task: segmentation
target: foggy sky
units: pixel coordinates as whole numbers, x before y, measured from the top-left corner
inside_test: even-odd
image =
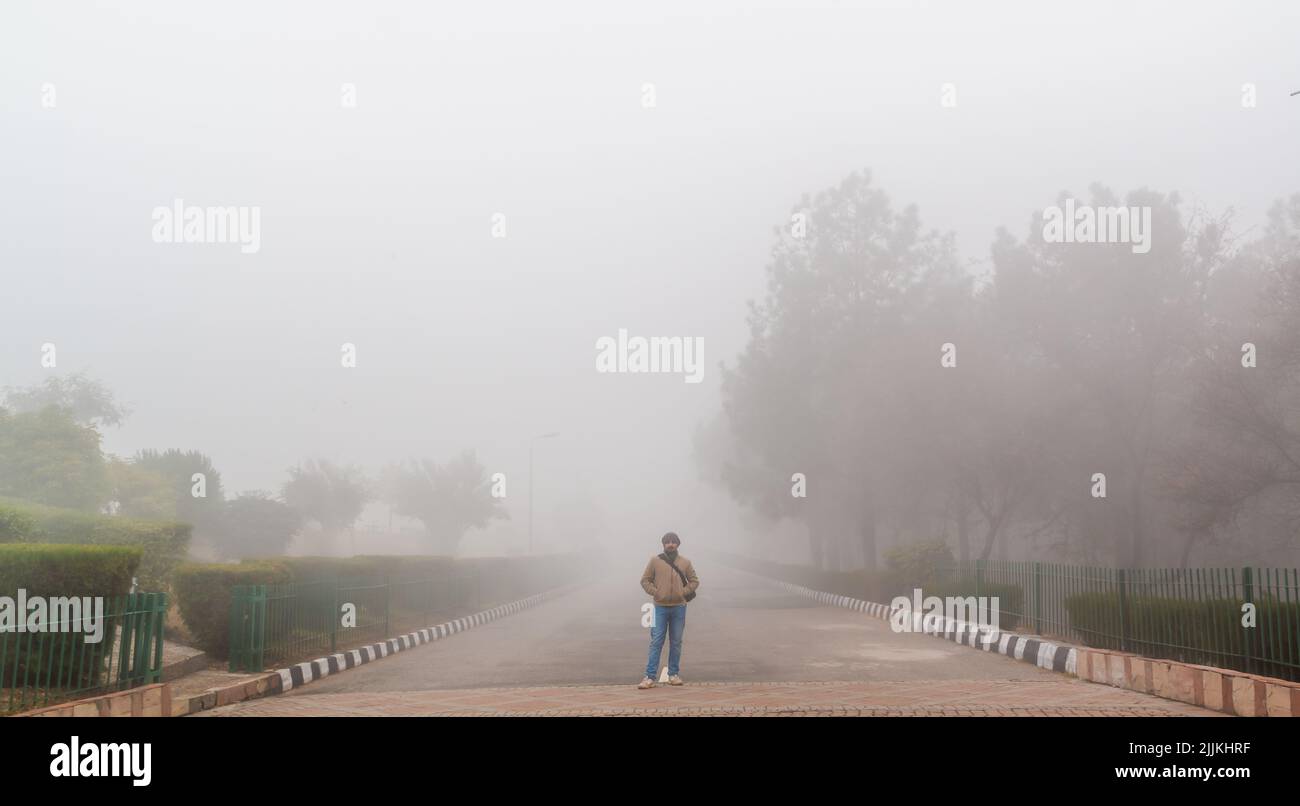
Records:
[[[717,361],[730,361],[746,342],[746,300],[761,296],[773,227],[786,224],[798,200],[866,167],[899,208],[915,202],[926,227],[955,231],[961,252],[980,270],[997,226],[1023,239],[1034,211],[1097,180],[1120,193],[1147,185],[1218,212],[1232,206],[1242,227],[1260,224],[1269,203],[1300,188],[1300,58],[1300,13],[1294,3],[1190,4],[892,3],[654,3],[635,13],[602,4],[219,3],[197,8],[162,2],[132,3],[132,10],[6,1],[0,20],[0,385],[37,385],[49,374],[89,370],[134,411],[124,427],[105,430],[104,450],[126,456],[142,448],[200,449],[212,457],[228,492],[280,488],[287,467],[314,455],[376,469],[391,460],[475,450],[490,472],[507,472],[512,521],[491,527],[517,537],[526,534],[528,438],[559,430],[538,446],[538,518],[557,502],[588,498],[605,511],[612,537],[646,539],[673,528],[689,542],[700,528],[690,432],[719,408]],[[623,328],[635,335],[704,337],[705,382],[687,385],[679,375],[597,375],[594,342]],[[177,198],[198,206],[261,206],[261,251],[246,256],[233,244],[153,244],[150,211]],[[41,343],[58,345],[58,370],[40,368]],[[340,369],[339,345],[357,344],[358,367]],[[340,108],[341,83],[357,84],[357,108]],[[1242,83],[1258,86],[1258,108],[1241,108]],[[957,108],[939,106],[942,83],[956,84]],[[491,238],[491,216],[507,215],[507,238]],[[57,107],[41,108],[44,83],[57,87]],[[655,84],[656,107],[642,108],[643,83]]]

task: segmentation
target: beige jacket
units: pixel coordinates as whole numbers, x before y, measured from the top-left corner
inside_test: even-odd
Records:
[[[666,606],[686,605],[685,595],[686,591],[697,591],[700,582],[691,562],[679,553],[675,561],[676,566],[685,574],[688,584],[684,586],[680,575],[666,562],[657,555],[651,558],[645,569],[641,581],[642,588],[653,597],[655,605]]]

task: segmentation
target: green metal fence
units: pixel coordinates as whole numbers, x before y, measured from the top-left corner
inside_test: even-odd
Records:
[[[136,593],[104,598],[102,635],[99,641],[90,644],[84,639],[93,626],[90,612],[73,616],[60,611],[61,619],[51,619],[42,632],[17,632],[15,628],[0,632],[0,713],[13,713],[42,707],[64,701],[160,682],[162,669],[163,637],[167,608],[167,595],[160,593]]]
[[[484,587],[476,569],[411,580],[382,578],[340,579],[269,585],[240,585],[232,587],[229,667],[231,671],[254,671],[380,641],[391,636],[431,626],[443,620],[481,609],[484,603]]]
[[[1296,569],[1254,568],[1135,569],[1091,567],[1035,562],[975,562],[940,569],[941,594],[998,596],[1002,628],[1021,630],[1101,648],[1114,649],[1146,656],[1221,667],[1292,680],[1300,680],[1300,574]],[[1254,626],[1243,626],[1245,603],[1254,604]]]

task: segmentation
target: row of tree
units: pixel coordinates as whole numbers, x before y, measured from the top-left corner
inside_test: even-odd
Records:
[[[491,495],[491,481],[486,468],[479,463],[473,451],[465,451],[443,464],[427,459],[393,463],[383,468],[375,479],[368,478],[358,467],[336,465],[326,461],[310,460],[291,470],[282,492],[286,504],[318,523],[328,535],[351,529],[368,503],[376,499],[384,502],[392,514],[417,520],[423,524],[430,552],[451,556],[458,553],[462,539],[469,530],[485,528],[494,519],[510,519],[500,500]]]
[[[979,277],[959,260],[952,236],[925,230],[914,206],[898,212],[866,173],[857,173],[794,208],[806,216],[806,232],[779,230],[767,272],[767,297],[751,304],[749,343],[724,374],[722,413],[697,433],[696,452],[703,474],[770,518],[793,517],[808,526],[812,560],[822,567],[874,566],[884,544],[945,536],[963,559],[1026,558],[1137,565],[1297,561],[1300,547],[1300,194],[1274,206],[1262,231],[1235,234],[1230,217],[1187,211],[1177,195],[1138,189],[1122,205],[1151,208],[1151,251],[1140,255],[1129,243],[1048,243],[1038,213],[1024,242],[1000,230],[991,249],[991,271]],[[1121,205],[1115,194],[1094,185],[1090,202],[1095,208]],[[795,473],[805,474],[806,498],[792,492]]]
[[[487,471],[468,450],[442,465],[428,459],[388,465],[372,481],[357,467],[310,459],[290,469],[278,496],[268,491],[249,491],[227,500],[221,475],[208,456],[197,450],[142,450],[129,459],[107,455],[101,449],[101,428],[120,425],[130,414],[103,384],[80,374],[51,378],[37,387],[7,390],[0,411],[0,496],[59,507],[145,519],[173,519],[193,524],[195,537],[228,558],[281,554],[306,522],[314,522],[330,538],[352,530],[369,502],[382,499],[394,514],[420,520],[425,526],[431,552],[455,555],[468,529],[484,527],[494,519],[508,517],[499,500],[491,496]]]

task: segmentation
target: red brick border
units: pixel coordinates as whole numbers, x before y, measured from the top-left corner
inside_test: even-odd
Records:
[[[172,711],[171,716],[182,716],[203,710],[281,693],[281,678],[277,672],[259,674],[254,678],[225,686],[211,689],[178,702]]]
[[[1300,716],[1300,683],[1237,671],[1164,659],[1150,658],[1115,651],[1078,647],[1077,675],[1088,681],[1141,692],[1230,714],[1244,716]]]
[[[119,692],[67,702],[20,714],[17,716],[46,717],[59,717],[64,716],[87,717],[128,716],[163,717],[173,715],[170,684],[158,683],[139,687]]]

